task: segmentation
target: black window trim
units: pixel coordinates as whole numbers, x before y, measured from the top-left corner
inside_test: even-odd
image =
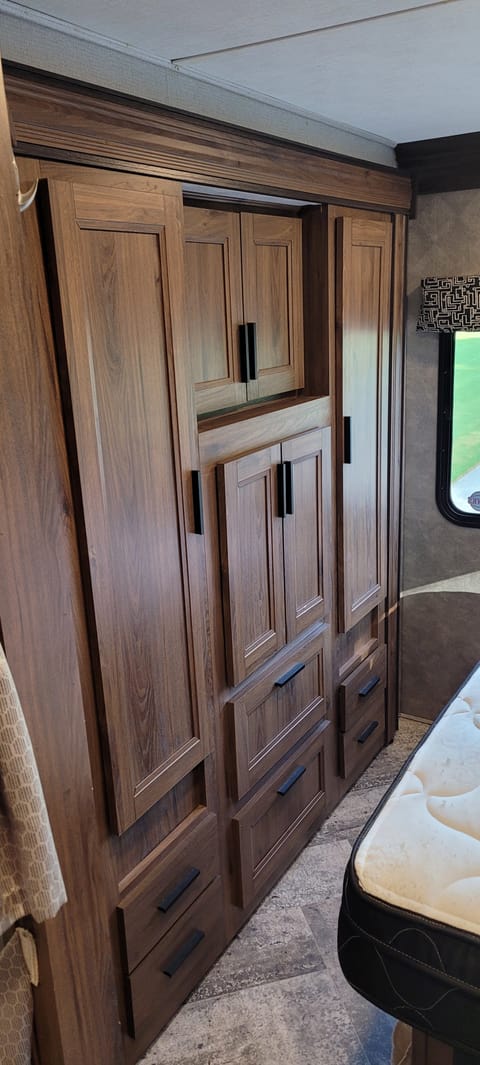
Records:
[[[455,507],[450,496],[453,405],[453,379],[455,344],[455,332],[439,333],[439,367],[438,390],[437,429],[436,499],[437,504],[442,515],[455,524],[467,527],[480,527],[480,513],[466,513]]]

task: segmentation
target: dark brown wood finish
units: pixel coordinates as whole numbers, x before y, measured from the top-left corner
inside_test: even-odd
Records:
[[[455,1053],[452,1047],[448,1046],[413,1028],[412,1035],[412,1065],[455,1065]]]
[[[240,233],[240,215],[230,212],[186,206],[184,210],[185,237],[186,304],[192,372],[196,396],[196,408],[199,413],[237,405],[247,400],[246,384],[242,382],[239,346],[239,328],[244,319],[243,310]]]
[[[253,400],[302,388],[304,379],[302,252],[302,220],[243,212],[241,216],[242,269],[245,323],[256,323],[256,377],[247,384],[247,398]]]
[[[340,771],[343,777],[351,782],[359,776],[375,755],[385,745],[385,690],[383,686],[368,702],[367,707],[348,731],[339,733]]]
[[[235,814],[232,823],[236,841],[238,865],[238,884],[241,906],[246,906],[261,895],[298,849],[300,837],[308,838],[309,831],[318,820],[326,804],[325,785],[324,748],[325,733],[329,726],[329,721],[323,721],[309,738],[297,747],[295,753],[276,770],[258,793]]]
[[[352,161],[303,146],[209,120],[198,118],[82,85],[50,75],[34,73],[7,65],[6,79],[9,107],[15,125],[18,152],[57,158],[189,181],[276,193],[286,193],[331,202],[347,202],[408,212],[411,204],[411,183],[409,178],[389,169]]]
[[[0,169],[2,192],[0,203],[2,262],[0,281],[2,310],[0,376],[1,381],[0,432],[2,443],[0,529],[0,615],[5,648],[21,699],[34,748],[69,899],[59,915],[36,932],[40,956],[40,985],[36,993],[36,1033],[42,1065],[116,1065],[122,1054],[106,901],[109,877],[99,836],[95,802],[102,798],[94,795],[84,715],[84,700],[88,698],[89,680],[82,663],[81,593],[72,506],[46,291],[39,282],[38,235],[34,210],[18,215],[6,103],[0,78]]]
[[[315,636],[298,645],[278,662],[257,682],[233,696],[227,707],[232,724],[235,791],[234,797],[240,799],[257,784],[268,771],[316,724],[328,715],[329,663],[330,647],[326,625]]]
[[[346,632],[385,599],[387,583],[387,550],[389,370],[390,346],[391,220],[380,221],[359,215],[340,219],[337,224],[337,394],[338,440],[337,471],[340,485],[337,495],[338,525],[338,596],[339,627]]]
[[[480,188],[480,131],[472,133],[400,143],[396,147],[396,154],[399,167],[413,178],[416,194],[435,193]]]
[[[339,726],[342,731],[347,731],[356,724],[359,719],[377,698],[379,691],[384,696],[386,681],[386,649],[384,645],[371,655],[358,667],[350,673],[347,680],[339,685]]]
[[[283,522],[279,514],[277,474],[281,460],[281,448],[279,444],[217,466],[222,575],[225,628],[225,647],[227,659],[227,674],[231,685],[239,684],[285,643],[285,617],[283,563]]]
[[[59,335],[67,359],[68,396],[71,400],[95,621],[98,692],[105,718],[117,830],[122,832],[203,759],[207,751],[208,733],[202,701],[202,652],[194,651],[196,633],[202,630],[201,616],[191,614],[182,498],[177,495],[178,465],[188,465],[179,453],[175,422],[170,414],[170,402],[175,406],[172,359],[181,357],[178,345],[176,300],[181,289],[180,200],[176,187],[159,185],[157,192],[141,192],[85,183],[69,184],[52,181],[48,187],[62,319]]]
[[[329,427],[305,433],[282,442],[282,461],[285,465],[286,493],[286,513],[284,521],[284,563],[286,630],[288,641],[293,640],[309,626],[329,615],[331,602],[332,559],[331,450],[330,443],[331,435]]]

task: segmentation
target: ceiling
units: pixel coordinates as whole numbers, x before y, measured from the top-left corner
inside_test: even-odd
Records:
[[[112,48],[234,91],[306,115],[314,116],[334,126],[360,131],[389,144],[475,131],[479,128],[480,72],[480,0],[293,0],[166,0],[26,0],[24,4],[0,0],[0,10],[73,36]]]

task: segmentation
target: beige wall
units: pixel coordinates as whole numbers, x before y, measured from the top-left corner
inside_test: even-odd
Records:
[[[431,719],[436,715],[480,657],[480,530],[457,527],[440,514],[435,501],[435,471],[438,353],[437,335],[416,333],[415,326],[420,298],[421,277],[471,273],[480,274],[480,190],[418,197],[416,220],[410,222],[407,283],[407,295],[405,459],[401,625],[401,712]]]

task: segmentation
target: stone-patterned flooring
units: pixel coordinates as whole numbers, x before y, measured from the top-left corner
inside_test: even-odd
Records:
[[[338,966],[336,951],[336,928],[344,871],[354,840],[410,752],[424,733],[427,725],[403,718],[394,743],[382,751],[277,885],[144,1058],[142,1065],[347,1065],[390,1065],[392,1019],[365,1001],[348,986]]]

